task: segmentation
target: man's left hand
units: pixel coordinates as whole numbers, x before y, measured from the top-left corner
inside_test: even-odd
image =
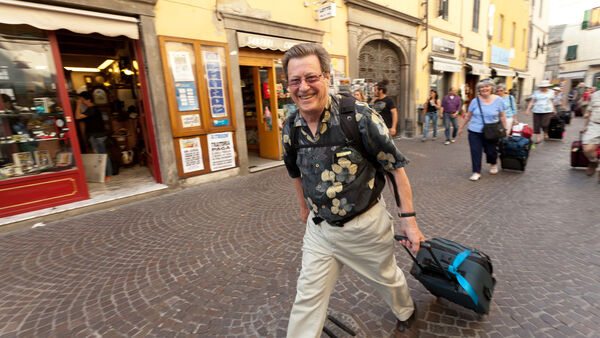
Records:
[[[421,242],[425,241],[425,238],[419,229],[417,225],[415,217],[407,217],[405,218],[401,218],[401,230],[404,235],[408,237],[408,241],[404,240],[400,241],[400,243],[408,248],[414,255],[419,251]]]
[[[395,136],[396,134],[396,128],[394,127],[389,129],[391,136]]]

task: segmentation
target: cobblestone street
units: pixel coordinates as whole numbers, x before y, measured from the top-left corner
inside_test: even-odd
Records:
[[[88,336],[223,337],[284,337],[300,266],[303,229],[299,216],[294,189],[285,169],[281,167],[205,185],[99,212],[89,213],[0,236],[0,336],[47,337]],[[488,174],[489,165],[484,165],[481,181],[469,182],[471,167],[467,139],[464,135],[454,144],[443,146],[443,131],[435,142],[421,142],[419,138],[398,140],[399,149],[412,160],[406,170],[412,183],[418,222],[426,237],[443,237],[480,249],[492,257],[497,283],[489,315],[481,316],[431,295],[408,272],[412,263],[405,251],[398,246],[397,259],[407,277],[411,293],[418,305],[418,326],[422,337],[597,337],[600,330],[600,234],[599,210],[600,184],[582,171],[569,168],[570,143],[576,138],[584,120],[575,118],[564,141],[548,141],[532,150],[525,173],[500,171],[495,177]],[[388,337],[394,332],[395,318],[382,299],[354,272],[345,268],[333,293],[329,308],[332,314],[357,331],[359,337]],[[342,338],[344,333],[327,321],[325,325]],[[385,195],[390,212],[394,201],[386,188]]]

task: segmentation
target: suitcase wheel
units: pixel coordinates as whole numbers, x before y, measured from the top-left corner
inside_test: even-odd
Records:
[[[488,299],[486,300],[491,300],[492,296],[492,292],[491,291],[488,287],[484,287],[483,290],[483,292],[484,296]]]

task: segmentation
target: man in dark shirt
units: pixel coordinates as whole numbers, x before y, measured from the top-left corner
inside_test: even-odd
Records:
[[[284,159],[289,175],[293,179],[300,207],[300,216],[306,227],[303,243],[302,269],[297,284],[297,293],[288,324],[288,337],[319,337],[325,320],[329,297],[343,265],[352,268],[374,286],[390,306],[397,319],[397,333],[407,330],[416,315],[403,272],[397,265],[394,256],[394,229],[392,220],[380,195],[385,180],[379,166],[391,173],[397,185],[401,204],[401,230],[410,240],[401,242],[415,252],[419,249],[419,243],[425,239],[416,223],[410,184],[403,167],[409,162],[397,149],[381,117],[362,102],[355,102],[354,112],[364,151],[374,155],[377,165],[363,157],[360,151],[347,144],[340,123],[340,97],[328,95],[330,57],[326,50],[319,44],[298,44],[284,54],[283,66],[291,96],[298,108],[298,114],[293,115],[285,121],[282,133]]]
[[[397,110],[395,105],[393,101],[387,94],[387,86],[389,81],[384,79],[384,80],[377,83],[374,87],[374,96],[373,107],[382,117],[392,136],[396,136],[397,114]]]
[[[85,125],[85,133],[89,140],[91,146],[95,153],[102,154],[107,154],[107,149],[106,144],[107,138],[107,134],[105,130],[101,112],[96,107],[89,92],[83,90],[78,96],[75,117],[78,120],[83,120]],[[106,177],[110,177],[112,174],[112,163],[107,155],[106,164]]]

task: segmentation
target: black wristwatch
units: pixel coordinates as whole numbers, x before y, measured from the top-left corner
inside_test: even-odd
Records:
[[[399,213],[399,217],[402,218],[412,217],[416,216],[416,214],[413,210],[413,212],[405,213]]]

